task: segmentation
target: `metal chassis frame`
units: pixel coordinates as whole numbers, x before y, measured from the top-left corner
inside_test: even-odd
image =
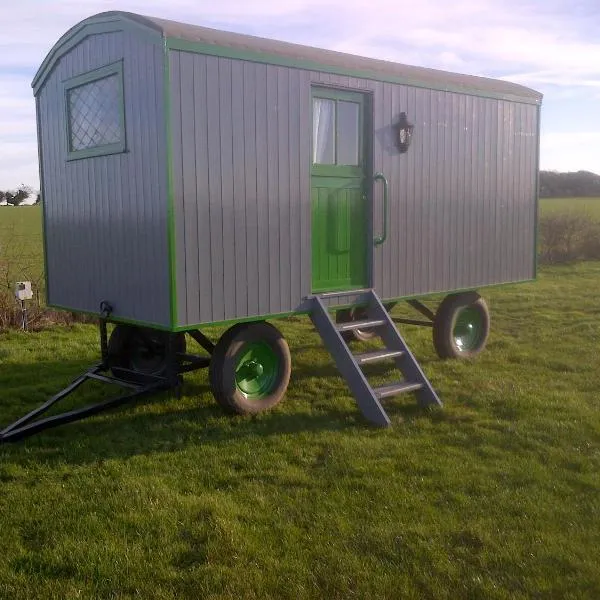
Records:
[[[436,314],[424,304],[418,300],[414,299],[406,301],[409,305],[423,315],[427,320],[408,319],[397,317],[392,317],[392,320],[397,323],[421,326],[430,327],[434,327]]]
[[[107,319],[101,318],[99,324],[101,361],[76,378],[62,390],[38,407],[0,431],[0,444],[17,441],[45,430],[82,419],[116,407],[154,392],[164,390],[175,390],[179,397],[181,386],[181,374],[208,367],[210,363],[210,357],[187,353],[179,354],[175,352],[175,334],[169,333],[167,348],[167,367],[165,375],[157,376],[139,373],[125,369],[114,368],[112,376],[105,374],[110,368],[108,350]],[[61,413],[41,419],[37,418],[72,393],[88,380],[94,380],[109,384],[114,384],[126,389],[126,392],[114,398]],[[186,332],[211,355],[215,345],[198,330]],[[133,374],[138,381],[134,383],[118,376],[119,372],[124,375]]]
[[[112,368],[112,376],[104,374],[111,369],[109,358],[107,325],[111,307],[107,305],[103,310],[104,318],[100,318],[99,324],[101,361],[73,380],[69,385],[38,407],[0,431],[0,444],[17,441],[45,430],[82,419],[119,406],[148,394],[163,390],[174,390],[179,397],[181,388],[182,374],[210,366],[210,357],[188,353],[182,354],[175,352],[175,337],[178,333],[168,333],[166,374],[160,376],[147,375],[120,368]],[[76,390],[89,379],[117,385],[129,391],[115,398],[82,407],[37,420],[37,418]],[[421,320],[392,317],[395,323],[434,327],[435,313],[417,299],[407,300],[409,305],[423,315],[428,320]],[[199,330],[191,330],[185,332],[197,342],[210,356],[216,346]],[[138,381],[134,383],[118,376],[119,373],[134,375]],[[390,311],[392,306],[386,307]]]

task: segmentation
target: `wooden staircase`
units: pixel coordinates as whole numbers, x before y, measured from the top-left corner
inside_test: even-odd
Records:
[[[391,422],[381,403],[382,400],[405,393],[414,392],[420,405],[425,406],[433,404],[441,406],[441,402],[375,291],[372,289],[325,293],[312,297],[313,306],[310,315],[312,321],[354,396],[364,417],[378,426],[389,426]],[[366,319],[336,324],[328,310],[324,300],[342,297],[354,297],[354,303],[365,304]],[[371,330],[381,338],[384,347],[378,350],[354,355],[341,333],[354,329]],[[400,376],[398,381],[378,387],[372,387],[363,371],[362,366],[382,361],[393,361]]]

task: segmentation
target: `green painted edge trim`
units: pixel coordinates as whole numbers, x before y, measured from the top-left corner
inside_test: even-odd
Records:
[[[121,17],[114,16],[112,17],[92,17],[79,23],[67,31],[54,45],[44,59],[33,79],[31,85],[36,95],[60,58],[88,37],[95,34],[108,33],[128,30],[143,34],[150,42],[161,43],[163,38],[161,33],[138,22]]]
[[[171,95],[170,90],[171,82],[169,61],[170,57],[166,41],[163,46],[164,108],[165,121],[164,126],[166,139],[167,161],[167,233],[169,264],[169,288],[170,316],[171,328],[176,328],[178,320],[177,310],[176,252],[175,241],[176,234],[175,227],[174,190],[173,163],[173,147],[171,125]]]
[[[364,105],[365,101],[364,95],[365,95],[363,91],[350,91],[333,88],[326,86],[313,85],[312,88],[312,97],[335,100],[347,101],[357,103]],[[368,93],[370,90],[364,90]]]
[[[447,295],[465,292],[476,291],[480,289],[496,288],[525,283],[530,283],[536,280],[533,278],[496,283],[484,284],[462,288],[458,288],[449,290],[442,290],[420,294],[396,297],[394,298],[388,298],[382,299],[382,302],[408,300],[429,297],[439,295]]]
[[[164,325],[133,319],[112,316],[106,321],[117,323],[147,327],[159,330],[172,332],[173,330],[169,327]],[[79,314],[89,315],[100,319],[101,315],[96,312],[80,309],[69,308],[61,305],[47,303],[46,308],[54,309]]]
[[[103,66],[80,74],[67,79],[63,81],[64,88],[68,90],[115,74],[120,74],[122,78],[123,68],[123,61],[121,58],[120,60],[109,63]]]
[[[253,316],[212,322],[207,322],[173,328],[172,331],[177,332],[183,332],[197,329],[204,327],[231,325],[238,323],[281,319],[296,316],[307,315],[311,313],[309,309],[270,314]],[[508,282],[488,284],[472,287],[463,288],[452,290],[444,290],[422,294],[403,296],[391,298],[382,298],[382,303],[406,301],[407,300],[465,292],[476,291],[480,289],[513,285],[535,282],[535,278]],[[352,304],[342,304],[329,306],[328,309],[331,313],[344,308],[364,305],[364,303],[356,303]]]
[[[44,195],[44,175],[43,164],[42,141],[41,129],[40,108],[40,102],[38,97],[35,98],[38,154],[40,185],[40,193],[42,216],[42,235],[43,249],[44,271],[45,292],[46,302],[49,302],[49,294],[48,263],[48,257],[46,231],[46,207]]]
[[[123,59],[104,66],[68,79],[63,82],[66,142],[67,162],[77,160],[126,152],[127,142],[125,114]],[[71,115],[69,107],[69,92],[73,89],[114,75],[118,77],[119,107],[119,122],[122,138],[119,142],[92,147],[80,150],[71,150]]]
[[[201,323],[183,326],[173,327],[126,318],[110,317],[107,321],[112,322],[142,326],[170,332],[184,332],[199,329],[203,327],[223,326],[251,322],[280,319],[311,314],[309,309],[262,315],[244,317],[236,319]],[[536,279],[527,279],[508,282],[483,285],[473,287],[433,292],[424,294],[413,295],[382,299],[382,303],[395,302],[413,299],[424,298],[440,295],[445,295],[494,287],[501,287],[523,283],[531,283]],[[85,314],[99,318],[99,314],[95,312],[70,308],[55,304],[48,304],[46,307],[81,314]],[[364,305],[364,303],[357,303],[353,304],[342,304],[329,306],[328,311],[333,312],[345,308]]]
[[[116,154],[122,154],[126,152],[125,144],[123,141],[116,144],[110,144],[77,151],[67,151],[67,155],[66,162],[71,162],[83,159],[90,158],[113,155]]]
[[[436,85],[404,77],[332,66],[313,61],[269,54],[204,43],[193,42],[176,38],[166,38],[166,44],[168,49],[216,56],[226,58],[239,59],[248,61],[322,72],[333,74],[377,81],[401,84],[408,86],[504,100],[528,104],[541,105],[541,99],[527,98],[518,95],[486,92],[472,88],[444,85]]]
[[[475,292],[482,289],[495,288],[535,282],[536,278],[517,280],[507,282],[486,284],[470,287],[447,290],[442,290],[420,294],[385,298],[381,298],[382,303],[406,301],[416,299],[430,298],[435,296],[446,295],[468,292]],[[327,307],[331,311],[336,311],[342,309],[367,305],[363,302],[357,302],[359,303],[341,304]]]
[[[534,230],[534,238],[533,243],[534,247],[533,274],[534,278],[537,278],[538,270],[538,243],[539,227],[538,223],[539,219],[539,199],[540,177],[540,150],[541,142],[540,138],[541,118],[541,107],[538,107],[537,112],[537,137],[536,160],[536,173],[535,196]]]

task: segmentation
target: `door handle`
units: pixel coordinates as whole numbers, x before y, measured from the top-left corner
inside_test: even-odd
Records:
[[[381,180],[383,183],[383,231],[381,235],[374,238],[374,245],[376,246],[380,245],[384,243],[387,237],[388,206],[388,181],[384,174],[380,172],[376,172],[373,177],[373,181]]]

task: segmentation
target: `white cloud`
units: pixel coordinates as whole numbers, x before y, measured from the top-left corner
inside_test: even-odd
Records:
[[[50,48],[65,31],[86,16],[108,10],[123,10],[304,43],[357,54],[479,75],[492,75],[542,89],[547,101],[576,99],[600,88],[600,43],[591,24],[600,22],[600,8],[592,0],[574,5],[557,0],[533,0],[525,4],[518,0],[454,0],[421,0],[417,3],[407,0],[256,0],[223,0],[216,2],[188,0],[85,0],[22,0],[3,8],[4,21],[17,24],[0,38],[0,187],[13,187],[24,181],[37,185],[34,106],[29,83],[35,71]],[[554,146],[542,143],[542,161],[559,159]],[[594,147],[588,146],[591,156],[600,171],[600,159]]]
[[[598,150],[600,146],[600,131],[592,131],[588,132],[562,133],[546,133],[541,136],[541,151],[545,158],[542,167],[549,170],[568,171],[574,171],[585,170],[600,173],[600,164]]]

